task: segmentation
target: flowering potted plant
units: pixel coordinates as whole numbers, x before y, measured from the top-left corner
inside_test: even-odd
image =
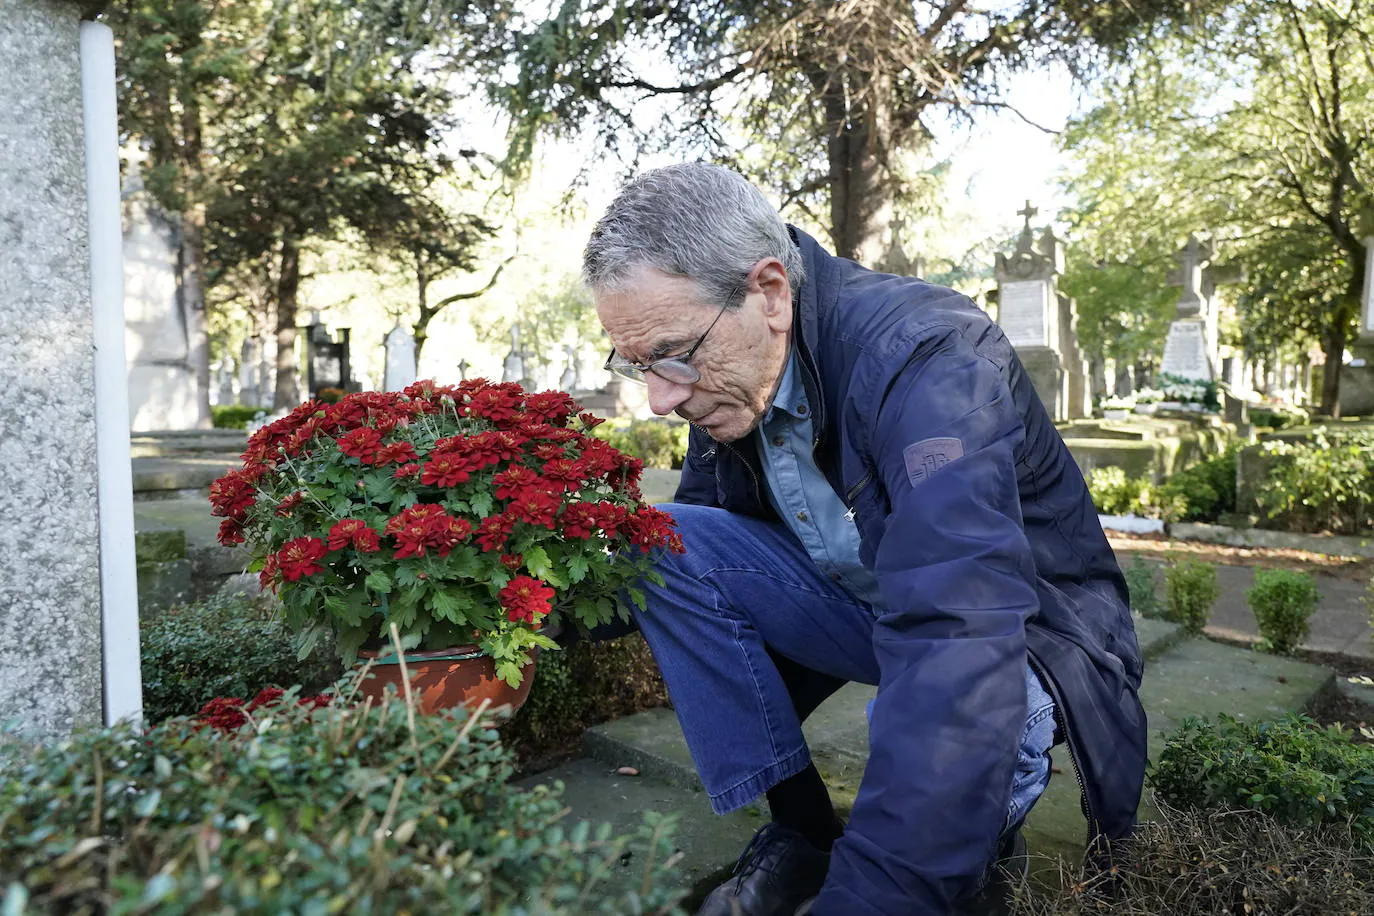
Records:
[[[1106,419],[1123,419],[1128,416],[1135,405],[1135,398],[1129,397],[1106,396],[1101,401],[1101,406],[1103,410],[1103,414]]]
[[[346,664],[372,649],[387,657],[391,624],[398,628],[405,663],[412,670],[427,652],[447,670],[468,659],[487,665],[496,679],[528,692],[525,670],[537,648],[557,648],[539,629],[553,623],[585,629],[628,614],[620,595],[643,604],[634,582],[642,575],[653,576],[654,549],[683,550],[670,515],[643,504],[638,486],[642,462],[585,433],[599,422],[562,391],[527,394],[519,385],[476,379],[450,387],[423,380],[398,393],[356,392],[331,405],[310,401],[251,436],[240,469],[225,474],[210,489],[213,513],[221,517],[220,542],[250,544],[263,586],[278,590],[288,624],[300,634],[303,653],[332,633]],[[440,705],[426,694],[425,708]]]
[[[1158,389],[1146,387],[1137,391],[1133,395],[1135,402],[1134,411],[1139,414],[1151,415],[1155,413],[1164,396],[1163,392]]]

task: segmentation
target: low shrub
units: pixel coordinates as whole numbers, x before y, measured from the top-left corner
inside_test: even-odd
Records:
[[[1186,632],[1195,635],[1202,633],[1209,619],[1212,607],[1219,594],[1219,589],[1215,567],[1208,563],[1189,559],[1173,560],[1166,568],[1165,577],[1167,607],[1166,616],[1170,621],[1180,624]]]
[[[1256,497],[1265,516],[1265,526],[1304,532],[1329,532],[1339,534],[1365,534],[1374,529],[1374,437],[1367,433],[1353,433],[1330,437],[1319,429],[1310,441],[1292,442],[1277,441],[1264,443],[1263,449],[1268,460],[1267,475],[1256,487]]]
[[[1343,827],[1305,828],[1284,825],[1258,812],[1211,809],[1180,811],[1163,806],[1158,820],[1141,824],[1131,840],[1118,854],[1111,874],[1092,873],[1080,866],[1064,869],[1055,890],[1038,893],[1026,887],[1014,910],[1020,916],[1214,916],[1218,914],[1289,914],[1293,916],[1327,916],[1374,913],[1374,854],[1353,844],[1349,830]]]
[[[1224,514],[1235,512],[1236,504],[1238,446],[1232,445],[1223,452],[1172,475],[1159,489],[1156,497],[1163,516],[1170,521],[1192,521],[1215,522]]]
[[[647,420],[615,418],[602,423],[591,430],[591,434],[606,441],[624,453],[640,458],[649,467],[665,469],[681,469],[687,452],[689,424],[657,419]]]
[[[321,644],[303,659],[298,657],[291,634],[267,595],[255,599],[237,595],[213,598],[167,611],[143,622],[140,634],[145,719],[154,722],[173,716],[191,714],[216,696],[253,697],[262,687],[303,685],[307,690],[316,690],[333,682],[342,673],[338,656],[332,644]]]
[[[577,641],[562,651],[542,652],[538,658],[534,681],[526,703],[502,730],[503,741],[522,759],[535,759],[572,748],[585,729],[593,725],[667,703],[667,695],[657,665],[642,637],[636,633],[617,639],[593,643]]]
[[[1148,780],[1162,799],[1172,805],[1198,809],[1225,807],[1251,809],[1263,812],[1288,825],[1348,824],[1356,839],[1374,851],[1374,746],[1353,743],[1349,734],[1336,728],[1323,729],[1307,716],[1291,715],[1277,721],[1253,723],[1222,714],[1214,721],[1189,716],[1166,740],[1164,749],[1149,769]]]
[[[1308,621],[1320,601],[1320,594],[1314,579],[1310,574],[1282,569],[1259,570],[1255,572],[1253,584],[1246,594],[1247,603],[1255,615],[1262,640],[1259,648],[1281,654],[1291,654],[1307,636],[1309,627]]]
[[[1151,483],[1145,478],[1129,478],[1121,467],[1093,468],[1089,473],[1087,482],[1092,501],[1099,512],[1108,515],[1149,514]]]
[[[7,913],[305,913],[636,914],[670,912],[681,896],[670,868],[671,825],[649,814],[632,837],[612,837],[610,827],[562,823],[566,807],[555,788],[518,789],[509,782],[513,767],[491,724],[463,712],[417,716],[393,695],[382,704],[301,706],[291,692],[231,734],[177,717],[143,733],[127,723],[108,730],[81,732],[58,746],[17,751],[0,776],[0,867]],[[625,875],[620,862],[633,862],[633,875]]]
[[[1249,417],[1251,424],[1257,427],[1264,427],[1276,430],[1296,425],[1307,423],[1309,419],[1309,412],[1297,407],[1272,405],[1265,407],[1250,407],[1249,412]]]
[[[1130,607],[1135,612],[1146,618],[1160,618],[1164,616],[1164,605],[1158,598],[1156,582],[1153,567],[1142,560],[1139,556],[1135,556],[1129,566],[1123,570],[1129,594]]]
[[[216,405],[211,407],[212,424],[215,428],[234,429],[245,429],[248,423],[258,415],[267,413],[267,408],[245,405]]]

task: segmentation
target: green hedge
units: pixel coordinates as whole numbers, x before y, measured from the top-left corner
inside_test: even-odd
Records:
[[[0,891],[4,913],[324,914],[328,913],[619,914],[675,912],[677,879],[665,864],[672,853],[670,825],[648,815],[634,837],[612,837],[610,828],[567,823],[558,790],[514,788],[511,759],[488,722],[468,721],[465,714],[415,715],[394,698],[382,705],[299,707],[291,694],[232,735],[175,718],[143,733],[130,725],[80,733],[57,746],[8,750],[0,776]],[[630,880],[618,874],[622,859],[634,864]]]
[[[321,646],[304,659],[298,659],[291,635],[268,597],[229,596],[213,598],[164,612],[143,622],[140,633],[145,718],[155,722],[171,716],[194,714],[206,701],[219,696],[247,699],[266,686],[290,687],[299,684],[312,691],[333,682],[341,673],[340,663],[332,645]]]
[[[681,469],[686,455],[688,444],[689,424],[659,419],[641,420],[614,418],[593,428],[592,435],[605,440],[624,453],[640,458],[649,467],[665,469]]]
[[[1166,603],[1165,618],[1178,624],[1187,632],[1194,635],[1201,634],[1207,625],[1213,605],[1220,593],[1215,566],[1204,562],[1190,559],[1179,559],[1171,561],[1165,571]]]
[[[245,429],[248,422],[253,420],[257,415],[270,412],[268,408],[245,405],[216,405],[211,407],[212,424],[215,428],[236,429]]]
[[[1315,612],[1320,600],[1320,594],[1313,576],[1306,573],[1281,569],[1255,570],[1252,588],[1247,591],[1246,599],[1256,618],[1262,640],[1260,645],[1262,649],[1280,654],[1291,654],[1307,636],[1310,616]]]
[[[1310,440],[1297,442],[1276,441],[1264,443],[1267,472],[1256,488],[1256,497],[1265,516],[1264,525],[1284,530],[1359,535],[1374,531],[1374,435],[1358,432],[1329,436],[1319,428]]]
[[[1199,808],[1237,807],[1262,811],[1290,825],[1349,824],[1357,840],[1374,848],[1374,745],[1353,744],[1349,734],[1336,729],[1323,729],[1308,717],[1291,715],[1274,722],[1250,723],[1223,714],[1215,721],[1190,717],[1170,736],[1149,774],[1150,782],[1166,802],[1180,807]]]

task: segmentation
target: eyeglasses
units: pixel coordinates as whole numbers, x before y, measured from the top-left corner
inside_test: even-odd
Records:
[[[641,384],[648,384],[644,373],[651,372],[670,382],[688,385],[697,383],[701,378],[700,372],[691,364],[692,358],[729,306],[728,302],[718,313],[706,330],[686,352],[678,356],[661,358],[644,365],[634,363],[625,359],[612,350],[603,368],[623,378]]]

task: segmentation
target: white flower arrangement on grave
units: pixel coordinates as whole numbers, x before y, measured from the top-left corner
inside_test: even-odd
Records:
[[[1136,391],[1133,396],[1136,404],[1150,404],[1157,403],[1165,399],[1164,392],[1158,389],[1147,387]]]
[[[1132,396],[1118,397],[1120,396],[1108,396],[1101,399],[1101,406],[1103,410],[1130,410],[1136,405],[1136,398]]]

